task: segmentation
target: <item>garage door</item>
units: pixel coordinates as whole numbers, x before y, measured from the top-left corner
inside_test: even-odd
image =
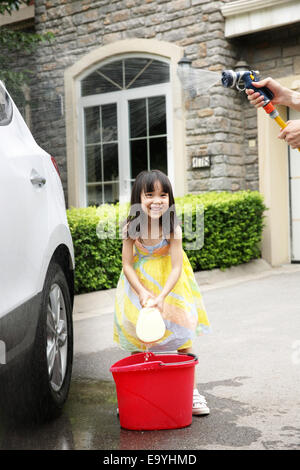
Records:
[[[295,262],[300,262],[300,153],[297,149],[293,149],[289,146],[290,189],[290,209],[291,231],[291,260]],[[289,119],[300,119],[300,113],[290,109],[289,114]]]

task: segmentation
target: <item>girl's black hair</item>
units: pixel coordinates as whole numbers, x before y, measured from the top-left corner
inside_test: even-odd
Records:
[[[142,192],[146,193],[154,191],[154,186],[156,181],[160,182],[163,191],[169,195],[169,209],[160,217],[159,222],[162,227],[163,233],[164,235],[168,235],[174,233],[174,229],[178,224],[178,220],[176,214],[175,203],[172,186],[168,177],[161,170],[151,170],[149,171],[143,171],[138,174],[132,188],[129,215],[125,221],[126,231],[126,237],[135,239],[141,237],[141,223],[135,224],[133,222],[139,217],[142,223],[143,224],[148,222],[148,217],[140,207],[140,211],[136,209],[141,205],[141,194]],[[130,229],[134,225],[134,230]]]

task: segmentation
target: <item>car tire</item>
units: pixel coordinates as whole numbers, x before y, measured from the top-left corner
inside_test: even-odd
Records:
[[[31,383],[31,395],[28,409],[34,421],[46,421],[59,415],[68,396],[72,372],[73,352],[73,338],[72,305],[71,296],[65,274],[59,264],[52,262],[49,267],[43,289],[41,306],[35,340],[32,354],[30,379]]]

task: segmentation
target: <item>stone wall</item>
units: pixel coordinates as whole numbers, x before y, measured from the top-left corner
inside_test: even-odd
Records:
[[[64,116],[59,116],[59,105],[56,110],[50,103],[57,94],[64,96],[64,69],[96,47],[127,38],[151,38],[172,42],[184,47],[187,55],[193,60],[193,66],[206,68],[216,71],[232,67],[238,57],[237,48],[224,39],[224,20],[219,9],[225,1],[190,0],[104,0],[100,1],[36,0],[36,32],[52,31],[55,35],[55,41],[50,45],[46,43],[40,46],[36,55],[37,70],[36,82],[32,88],[32,98],[35,105],[41,112],[35,114],[33,121],[33,132],[40,144],[56,157],[60,167],[65,191],[67,186],[65,132]],[[200,96],[191,102],[187,113],[188,187],[189,192],[199,192],[209,190],[235,190],[245,187],[242,149],[243,145],[240,100],[238,94],[231,90],[227,91],[225,96],[222,87],[218,86],[215,93]],[[191,170],[191,158],[195,155],[211,155],[212,168],[200,170]]]
[[[172,42],[184,47],[187,55],[193,62],[193,66],[219,72],[225,68],[233,68],[237,60],[246,55],[250,64],[261,69],[263,74],[274,72],[274,77],[278,76],[278,67],[283,71],[299,65],[299,60],[292,65],[292,56],[298,54],[293,45],[299,44],[293,35],[291,43],[279,51],[279,46],[272,46],[273,32],[268,33],[267,46],[262,41],[259,51],[249,38],[229,41],[224,38],[224,19],[219,9],[227,1],[189,0],[82,0],[36,0],[36,32],[53,31],[56,40],[51,44],[41,44],[36,55],[36,80],[32,89],[33,102],[44,112],[34,113],[33,132],[40,145],[56,157],[60,167],[65,193],[67,186],[65,126],[64,117],[59,115],[59,103],[53,105],[53,97],[60,95],[64,98],[64,70],[96,47],[127,38],[148,38]],[[256,118],[255,110],[246,102],[246,98],[234,90],[225,89],[220,85],[187,103],[186,138],[188,161],[188,192],[220,190],[258,189]],[[211,167],[206,169],[191,169],[192,156],[209,155],[211,159]],[[289,35],[285,38],[289,44]]]

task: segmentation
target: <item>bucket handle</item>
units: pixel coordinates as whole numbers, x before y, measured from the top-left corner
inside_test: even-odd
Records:
[[[194,358],[188,361],[176,362],[166,363],[160,362],[159,366],[172,366],[183,365],[198,361],[198,357],[195,355],[191,353],[177,353],[177,355],[192,356],[190,357]],[[157,354],[162,355],[170,355],[170,352],[160,352]]]

